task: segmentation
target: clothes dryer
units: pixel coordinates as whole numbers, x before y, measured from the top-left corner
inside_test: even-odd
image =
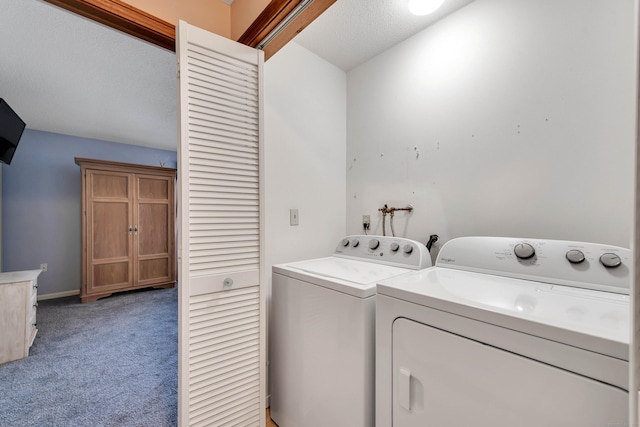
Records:
[[[355,235],[346,237],[339,242],[332,256],[273,266],[270,338],[270,415],[279,427],[370,427],[374,425],[375,288],[377,282],[431,266],[429,252],[423,244],[412,240],[392,237]]]
[[[628,406],[629,296],[631,255],[628,249],[599,244],[546,240],[478,237],[449,240],[441,249],[434,268],[379,282],[377,289],[376,339],[376,427],[435,426],[439,427],[472,425],[477,427],[602,426],[626,425]]]

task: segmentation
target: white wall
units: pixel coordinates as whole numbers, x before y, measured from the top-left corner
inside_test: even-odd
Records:
[[[345,196],[346,177],[344,168],[346,149],[346,74],[292,41],[265,64],[265,108],[266,214],[266,262],[269,267],[274,264],[330,255],[345,232],[344,219],[346,215]],[[299,209],[299,226],[290,226],[289,212],[291,208]]]
[[[267,294],[268,307],[271,300],[271,266],[276,264],[331,255],[341,237],[345,236],[346,196],[345,156],[346,152],[346,74],[295,43],[291,42],[265,63],[265,192],[265,252],[268,289]],[[290,226],[289,212],[291,208],[299,209],[299,226]]]
[[[631,236],[633,185],[635,57],[633,0],[478,0],[436,24],[348,73],[347,233],[361,232],[361,214],[372,214],[372,232],[381,234],[380,216],[376,210],[385,203],[399,207],[409,203],[416,207],[411,215],[398,214],[394,220],[397,234],[425,242],[430,234],[439,234],[441,242],[463,235],[513,236],[593,241],[629,247]]]

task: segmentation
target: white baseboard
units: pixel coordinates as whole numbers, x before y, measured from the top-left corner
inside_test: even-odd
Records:
[[[59,298],[77,295],[79,295],[79,290],[74,290],[70,291],[66,291],[57,293],[46,294],[42,295],[38,294],[37,300],[39,301]]]

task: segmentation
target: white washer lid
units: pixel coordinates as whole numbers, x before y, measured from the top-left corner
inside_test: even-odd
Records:
[[[628,360],[629,328],[629,296],[613,293],[565,286],[436,267],[410,273],[401,277],[379,282],[377,293],[384,295],[522,332],[624,360]]]
[[[404,268],[369,262],[331,256],[329,257],[273,266],[273,272],[345,293],[361,298],[373,296],[376,292],[376,282],[407,273],[412,270]]]

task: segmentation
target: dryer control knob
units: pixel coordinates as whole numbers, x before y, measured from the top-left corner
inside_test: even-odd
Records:
[[[585,260],[585,256],[583,252],[579,250],[575,249],[571,250],[569,250],[566,254],[566,259],[571,263],[577,264],[581,263]]]
[[[393,252],[397,252],[399,249],[399,244],[395,242],[390,245],[390,250]]]
[[[535,250],[533,246],[527,243],[522,242],[515,245],[514,250],[515,255],[519,258],[522,259],[528,259],[534,256],[535,254]]]
[[[607,268],[614,268],[620,266],[622,262],[621,261],[620,257],[616,254],[612,253],[604,253],[600,258],[600,262]]]
[[[349,240],[345,238],[345,240],[344,238],[341,242],[344,247],[347,247],[349,244]]]
[[[358,247],[359,245],[359,240],[355,239],[351,241],[352,248],[353,247]]]
[[[403,248],[404,253],[408,254],[412,253],[413,249],[413,246],[409,244],[406,244]]]
[[[380,242],[376,239],[371,239],[369,243],[369,248],[372,250],[374,250],[379,247]]]

